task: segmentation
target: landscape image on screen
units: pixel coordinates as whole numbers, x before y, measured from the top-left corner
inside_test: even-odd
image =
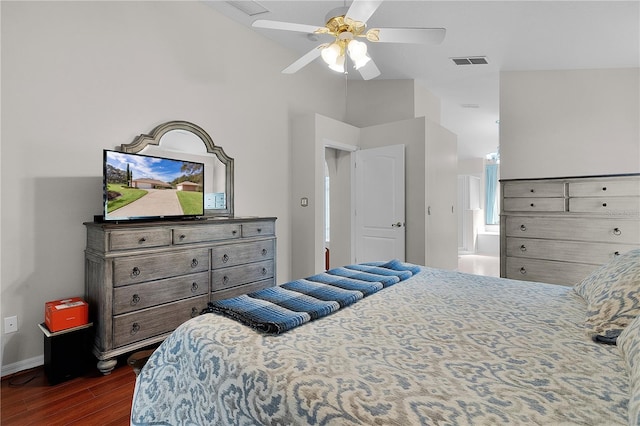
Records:
[[[105,150],[104,159],[105,208],[104,218],[108,220],[122,220],[143,218],[200,216],[204,214],[204,165],[200,163]]]

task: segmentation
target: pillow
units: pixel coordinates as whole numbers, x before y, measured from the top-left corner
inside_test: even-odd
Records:
[[[585,323],[585,328],[592,337],[601,336],[609,339],[616,338],[629,323],[640,314],[640,249],[635,249],[616,257],[608,263],[598,268],[574,287],[575,292],[584,298],[587,303],[587,317]]]
[[[626,365],[627,370],[629,374],[629,394],[628,413],[629,425],[636,425],[640,424],[640,315],[630,323],[618,337],[617,341],[617,345]]]

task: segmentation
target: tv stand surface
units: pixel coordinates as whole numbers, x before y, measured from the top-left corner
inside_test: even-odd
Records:
[[[217,218],[213,220],[189,220],[124,223],[98,222],[85,223],[87,231],[87,246],[85,252],[85,290],[91,320],[94,324],[95,336],[93,351],[98,360],[98,368],[105,376],[115,367],[118,356],[139,350],[162,341],[180,324],[201,313],[209,301],[232,297],[274,285],[276,281],[276,254],[275,217]]]

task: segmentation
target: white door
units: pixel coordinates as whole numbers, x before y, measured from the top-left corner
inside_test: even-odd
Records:
[[[425,259],[425,265],[430,267],[453,270],[457,269],[457,207],[457,149],[455,135],[441,126],[435,124],[427,126],[427,158],[426,167],[427,215],[425,241],[426,254]]]
[[[354,224],[355,233],[354,258],[356,263],[397,259],[405,261],[405,182],[404,145],[395,145],[378,148],[361,150],[354,152],[355,160],[355,201]]]

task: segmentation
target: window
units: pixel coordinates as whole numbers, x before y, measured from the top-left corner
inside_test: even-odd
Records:
[[[499,175],[499,155],[497,152],[488,155],[485,167],[485,221],[486,225],[495,225],[499,224],[499,213],[500,209],[499,204],[499,189],[498,185]]]

